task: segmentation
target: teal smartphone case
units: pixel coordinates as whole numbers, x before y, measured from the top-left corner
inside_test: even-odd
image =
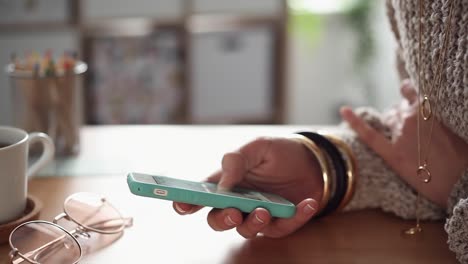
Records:
[[[294,216],[296,208],[294,204],[277,195],[249,190],[240,188],[236,188],[231,191],[225,192],[218,192],[216,184],[203,182],[195,182],[161,176],[138,173],[129,173],[127,176],[127,183],[131,192],[136,195],[192,204],[217,208],[236,208],[243,212],[249,213],[256,208],[261,207],[267,209],[273,217],[288,218]]]

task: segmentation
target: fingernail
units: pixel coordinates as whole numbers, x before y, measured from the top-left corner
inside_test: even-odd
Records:
[[[217,191],[220,192],[225,192],[229,190],[228,186],[227,188],[226,185],[225,178],[221,178],[219,182],[217,184]]]
[[[218,185],[217,188],[217,192],[227,192],[229,189],[223,186]]]
[[[303,212],[306,214],[311,214],[315,212],[317,210],[314,207],[309,204],[305,204],[307,205],[303,208]]]
[[[189,212],[183,209],[176,203],[175,206],[177,211],[182,214],[187,214],[185,213]]]
[[[256,213],[255,215],[256,223],[259,224],[263,224],[266,222],[260,218]]]
[[[225,224],[229,226],[233,226],[236,225],[236,224],[229,215],[227,216],[226,216],[224,220]]]
[[[412,84],[410,79],[409,78],[405,78],[407,79],[402,80],[401,84],[404,85],[411,85]]]
[[[346,119],[348,118],[352,118],[352,109],[348,107],[343,107],[340,109],[340,113],[342,117]]]

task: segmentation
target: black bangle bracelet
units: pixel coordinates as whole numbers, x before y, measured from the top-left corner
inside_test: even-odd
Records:
[[[331,195],[329,201],[322,211],[319,213],[318,217],[324,216],[336,210],[344,197],[347,188],[348,182],[346,171],[345,162],[342,157],[340,152],[334,144],[330,142],[327,138],[319,134],[312,132],[300,132],[296,134],[304,136],[313,141],[321,148],[325,150],[333,164],[335,171],[335,175],[333,178],[335,179],[334,186],[334,190],[331,190]]]

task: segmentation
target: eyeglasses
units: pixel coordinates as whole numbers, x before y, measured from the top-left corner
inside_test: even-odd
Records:
[[[94,232],[107,235],[112,234],[121,234],[124,229],[133,225],[133,218],[124,218],[116,208],[103,197],[97,194],[80,192],[72,195],[67,198],[64,203],[64,212],[55,217],[53,222],[39,220],[31,221],[22,224],[17,227],[10,233],[9,242],[12,249],[10,253],[11,262],[15,264],[24,263],[43,264],[56,263],[71,264],[78,263],[83,254],[83,248],[78,239],[92,240],[90,232]],[[68,230],[63,226],[56,224],[62,219],[68,220],[67,225],[72,224],[74,228]]]

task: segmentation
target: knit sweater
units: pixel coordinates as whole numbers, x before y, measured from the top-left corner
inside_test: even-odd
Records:
[[[365,208],[380,208],[385,211],[393,213],[405,219],[412,219],[416,218],[415,211],[416,192],[400,178],[398,174],[391,170],[379,156],[360,141],[350,129],[344,128],[341,137],[352,147],[359,166],[359,179],[353,199],[344,210],[355,210]],[[439,106],[436,116],[439,121],[461,138],[468,142],[468,0],[454,0],[451,36],[449,40],[445,63],[442,73],[442,81],[440,86],[433,88]],[[462,263],[468,263],[468,170],[466,170],[455,185],[447,202],[447,212],[423,197],[420,202],[420,219],[442,219],[447,218],[445,229],[448,234],[448,240],[449,248],[454,251],[458,260]],[[398,44],[398,57],[399,72],[402,77],[409,77],[418,88],[419,22],[419,1],[413,0],[387,0],[387,7],[391,25]],[[424,30],[422,35],[423,49],[421,60],[423,65],[423,75],[426,81],[433,83],[437,70],[437,59],[443,45],[446,22],[449,16],[450,4],[451,0],[424,0],[424,15],[422,19]],[[377,130],[391,138],[390,128],[385,126],[383,120],[384,115],[368,108],[358,109],[358,114],[369,124]]]

